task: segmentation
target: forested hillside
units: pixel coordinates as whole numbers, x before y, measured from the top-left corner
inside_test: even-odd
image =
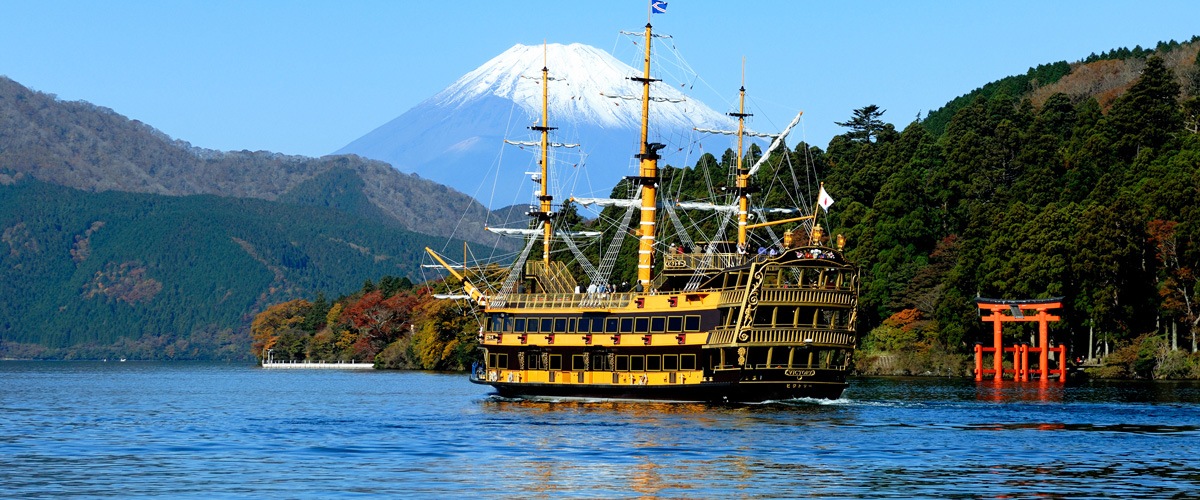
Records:
[[[973,299],[977,296],[1008,299],[1065,297],[1066,309],[1051,331],[1055,341],[1071,345],[1073,356],[1104,355],[1124,346],[1121,356],[1110,359],[1109,374],[1168,377],[1200,376],[1195,350],[1200,317],[1195,273],[1200,260],[1200,139],[1197,133],[1200,98],[1197,43],[1136,61],[1140,76],[1104,107],[1094,93],[1054,93],[1035,103],[1036,92],[978,95],[953,115],[939,136],[923,123],[911,123],[901,133],[878,120],[860,120],[850,133],[835,138],[817,161],[826,168],[826,187],[839,196],[835,219],[854,244],[853,257],[863,265],[866,288],[860,313],[871,333],[864,346],[868,352],[902,349],[925,356],[923,366],[956,371],[951,354],[965,354],[984,333]],[[1172,70],[1163,62],[1182,53],[1192,58]],[[1029,331],[1015,329],[1013,340],[1027,338]],[[950,366],[937,367],[936,359],[950,360]]]
[[[389,218],[378,217],[377,208],[362,195],[362,181],[349,169],[333,169],[280,197],[296,204],[209,195],[173,196],[112,191],[93,193],[46,183],[6,169],[0,175],[0,357],[91,358],[125,356],[135,359],[249,359],[247,330],[251,317],[271,304],[324,291],[341,294],[359,289],[365,281],[387,276],[415,277],[424,245],[441,247],[447,239],[409,232]]]
[[[59,101],[54,95],[34,91],[0,75],[0,169],[21,173],[36,179],[88,191],[123,191],[182,196],[200,194],[275,200],[317,176],[339,168],[353,171],[363,182],[360,189],[378,213],[396,220],[409,230],[494,245],[501,241],[483,231],[489,211],[467,195],[417,176],[400,173],[387,164],[350,155],[313,158],[260,151],[223,152],[193,147],[186,142],[172,139],[148,125],[91,103]]]
[[[1104,359],[1094,375],[1117,377],[1200,378],[1200,296],[1196,275],[1200,258],[1200,43],[1187,44],[1167,43],[1158,51],[1112,51],[1117,57],[1035,68],[1018,82],[993,83],[947,105],[944,123],[931,119],[907,124],[902,130],[886,121],[883,106],[869,105],[854,111],[825,151],[802,143],[769,162],[759,174],[761,185],[787,165],[811,165],[837,201],[826,220],[835,233],[847,236],[850,256],[862,266],[864,284],[859,327],[867,334],[856,360],[860,372],[881,372],[878,360],[888,358],[888,373],[965,374],[973,343],[991,338],[973,300],[977,297],[1012,299],[1064,297],[1063,321],[1051,325],[1052,342],[1069,344],[1071,357]],[[415,345],[451,346],[425,368],[458,365],[475,326],[461,314],[456,321],[439,321],[429,328],[442,343],[422,344],[399,328],[391,328],[394,348],[379,345],[377,362],[398,367],[396,352],[409,362],[417,356]],[[728,177],[735,155],[727,151],[721,159],[705,154],[693,167],[663,169],[665,191],[684,194],[721,188],[699,180]],[[289,351],[293,357],[320,357],[306,343],[332,330],[323,324],[291,332],[302,341]],[[373,324],[329,315],[333,331],[369,333]],[[381,317],[413,319],[419,301],[396,306]],[[1007,343],[1030,338],[1030,327],[1006,328]],[[259,330],[262,345],[276,341],[269,331]],[[1117,67],[1136,69],[1119,77],[1105,70]],[[294,322],[300,322],[307,308],[292,308]],[[762,199],[785,198],[791,193],[766,192]],[[563,219],[587,226],[568,210]],[[627,188],[617,185],[613,195],[627,196]],[[761,153],[751,147],[750,162]]]

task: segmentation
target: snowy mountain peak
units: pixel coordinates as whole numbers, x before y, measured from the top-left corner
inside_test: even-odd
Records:
[[[548,86],[549,126],[557,128],[555,140],[581,144],[570,161],[560,160],[564,177],[576,179],[569,189],[555,191],[560,198],[570,195],[605,196],[622,177],[638,173],[634,156],[639,150],[641,84],[628,78],[641,76],[641,72],[597,48],[580,44],[551,44],[543,46],[514,45],[396,118],[340,149],[336,154],[354,154],[391,163],[394,167],[455,188],[494,208],[528,201],[534,186],[523,173],[534,168],[535,155],[527,154],[524,162],[510,155],[502,160],[505,139],[521,139],[515,135],[522,125],[540,122],[542,111],[541,69],[547,66],[551,80]],[[694,128],[734,130],[737,122],[684,95],[672,85],[660,83],[651,86],[652,97],[661,98],[650,105],[650,140],[674,145],[663,155],[663,164],[690,165],[705,151]]]
[[[548,102],[552,125],[556,122],[586,123],[607,128],[637,127],[640,122],[640,107],[619,97],[641,96],[641,85],[628,78],[639,75],[639,71],[599,49],[583,44],[549,44],[544,47],[517,44],[459,79],[431,99],[437,106],[456,107],[488,95],[515,102],[531,116],[541,116],[541,71],[544,66],[548,68],[550,77]],[[667,85],[657,85],[651,88],[655,96],[671,100],[652,106],[652,120],[658,126],[691,128],[729,126],[729,119]]]

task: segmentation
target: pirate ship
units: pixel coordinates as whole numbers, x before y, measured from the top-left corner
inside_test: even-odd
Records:
[[[470,381],[492,386],[500,396],[527,398],[588,398],[720,402],[754,402],[803,398],[838,398],[842,393],[855,344],[859,269],[844,256],[845,240],[839,235],[832,239],[817,221],[820,206],[827,210],[832,201],[822,187],[812,208],[767,209],[755,206],[756,173],[801,117],[797,116],[754,165],[743,165],[743,138],[747,136],[744,85],[739,91],[739,111],[728,114],[737,119],[737,161],[729,187],[712,202],[674,201],[659,195],[661,145],[649,141],[650,108],[652,104],[651,46],[655,36],[649,22],[641,34],[645,53],[642,75],[629,78],[640,84],[641,125],[638,175],[626,178],[633,195],[626,199],[573,198],[568,202],[624,208],[616,238],[631,234],[637,241],[636,281],[629,289],[610,284],[620,243],[614,239],[597,264],[580,252],[576,241],[600,236],[601,232],[571,231],[555,223],[563,205],[548,191],[550,131],[547,101],[549,70],[544,66],[540,77],[543,101],[541,123],[531,128],[540,133],[539,189],[528,227],[490,230],[527,239],[523,251],[499,274],[448,262],[447,258],[427,248],[436,263],[461,282],[463,298],[478,312],[480,361],[471,371]],[[699,237],[679,223],[679,212],[706,211],[719,214],[720,228],[714,236]],[[571,249],[575,259],[569,264],[553,257],[552,244]],[[670,243],[661,242],[659,228],[670,223],[675,230]],[[725,227],[736,221],[736,239],[725,240]],[[573,269],[587,274],[590,284],[579,283]],[[541,259],[528,259],[539,242]],[[788,228],[781,238],[773,228]]]

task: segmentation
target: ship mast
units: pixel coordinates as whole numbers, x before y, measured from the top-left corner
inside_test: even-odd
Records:
[[[659,81],[650,77],[651,59],[652,26],[647,22],[645,29],[644,73],[642,77],[631,77],[630,79],[641,83],[643,88],[642,99],[642,118],[640,138],[641,149],[637,157],[640,161],[639,175],[636,179],[641,185],[640,225],[638,230],[639,244],[637,278],[643,287],[649,288],[652,277],[653,256],[656,233],[656,192],[658,179],[657,161],[660,157],[657,152],[665,146],[657,143],[652,144],[648,142],[649,107],[650,99],[650,83]]]
[[[745,88],[744,84],[745,76],[745,61],[743,57],[742,78],[742,84],[739,90],[739,111],[735,113],[728,113],[728,115],[738,118],[737,140],[736,185],[738,200],[738,226],[737,241],[739,248],[744,249],[747,243],[747,225],[750,188],[749,183],[749,170],[743,165],[743,150],[744,124],[745,118],[752,115],[745,113]]]
[[[543,48],[543,63],[541,83],[543,100],[541,125],[529,128],[540,132],[540,190],[538,198],[540,202],[539,210],[530,214],[541,221],[543,232],[543,262],[548,264],[550,259],[550,249],[552,238],[552,196],[548,191],[548,156],[549,142],[548,137],[549,131],[555,128],[548,126],[548,67],[546,61],[546,45],[544,41]]]

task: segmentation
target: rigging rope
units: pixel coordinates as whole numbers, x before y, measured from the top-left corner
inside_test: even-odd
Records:
[[[678,238],[683,245],[690,248],[694,248],[694,242],[680,220],[673,204],[668,202],[663,205],[677,233]]]
[[[592,282],[598,282],[601,277],[598,270],[593,266],[587,258],[568,235],[562,233],[562,238],[566,244],[566,245],[574,255],[577,261]]]
[[[608,280],[611,276],[612,270],[614,266],[622,243],[633,214],[640,207],[631,204],[626,210],[621,223],[617,228],[617,230],[602,260],[598,273],[600,284],[608,284]],[[639,186],[636,191],[633,197],[635,199],[641,197],[642,186]]]
[[[711,242],[706,248],[703,259],[699,265],[695,266],[695,271],[683,289],[686,291],[691,291],[696,290],[699,286],[700,281],[704,275],[703,270],[711,268],[712,264],[713,254],[716,249],[716,244]],[[714,242],[724,240],[725,230],[732,216],[732,212],[722,212],[722,218],[719,224],[717,233],[713,239]]]
[[[537,238],[530,238],[526,246],[520,255],[514,262],[510,270],[509,274],[501,288],[500,292],[493,299],[491,303],[492,307],[504,307],[508,297],[513,293],[513,289],[520,275],[526,261],[535,243],[540,240]]]

